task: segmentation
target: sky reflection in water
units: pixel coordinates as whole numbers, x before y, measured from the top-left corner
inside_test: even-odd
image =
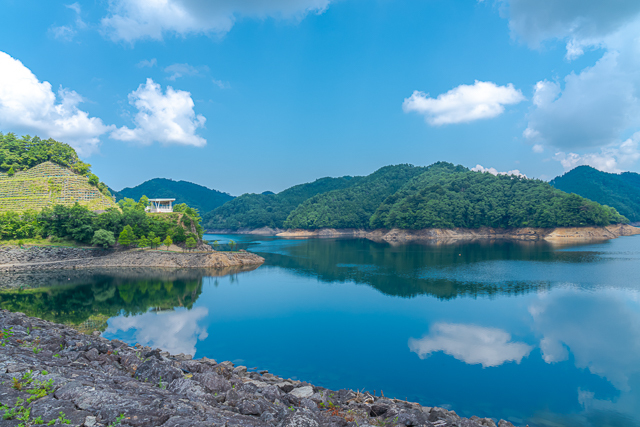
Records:
[[[253,271],[214,278],[204,273],[136,287],[137,279],[93,283],[83,299],[98,295],[104,302],[94,301],[95,306],[123,304],[124,313],[113,316],[113,308],[105,312],[110,318],[103,336],[221,360],[229,360],[332,388],[365,388],[396,397],[455,409],[461,415],[493,416],[532,426],[561,425],[640,425],[640,238],[630,237],[599,244],[557,249],[545,244],[479,243],[443,246],[406,245],[397,247],[360,240],[285,240],[244,236],[215,236],[220,242],[230,237],[266,257],[266,264]],[[38,307],[39,313],[50,313],[47,305]],[[29,303],[21,300],[21,311]]]

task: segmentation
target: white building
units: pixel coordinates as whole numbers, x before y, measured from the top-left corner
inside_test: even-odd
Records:
[[[146,210],[147,212],[156,213],[172,213],[173,211],[172,203],[175,201],[175,198],[156,198],[152,199],[149,199],[151,206],[147,207]]]

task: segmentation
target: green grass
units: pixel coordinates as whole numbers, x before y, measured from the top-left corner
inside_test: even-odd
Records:
[[[91,248],[90,246],[82,245],[78,244],[77,242],[59,239],[52,242],[51,240],[43,238],[34,238],[30,239],[1,240],[0,241],[0,245],[6,245],[19,246],[19,242],[23,242],[22,247],[30,247],[34,246],[41,247],[64,247],[87,248]]]

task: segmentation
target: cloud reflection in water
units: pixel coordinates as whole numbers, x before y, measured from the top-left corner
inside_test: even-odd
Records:
[[[203,307],[197,307],[191,310],[180,310],[168,312],[149,312],[141,315],[129,317],[120,316],[109,320],[109,326],[104,334],[115,334],[119,331],[125,332],[131,329],[135,330],[133,336],[135,342],[155,348],[157,347],[174,354],[182,353],[195,355],[197,340],[204,341],[208,335],[206,328],[198,325],[198,321],[208,316],[208,309]]]
[[[511,342],[511,335],[503,330],[495,328],[490,328],[474,325],[443,323],[436,323],[430,329],[429,334],[420,339],[409,338],[409,349],[423,359],[428,357],[431,353],[441,351],[468,364],[480,364],[484,367],[492,367],[501,365],[506,362],[514,361],[518,363],[529,354],[533,347],[521,342]]]

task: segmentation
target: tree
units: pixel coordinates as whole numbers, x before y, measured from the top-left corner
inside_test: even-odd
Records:
[[[101,246],[105,249],[115,244],[115,237],[113,232],[104,229],[100,229],[95,231],[91,243],[92,245]]]
[[[235,246],[236,246],[236,242],[234,240],[230,240],[228,244],[231,250],[232,251],[233,251]]]
[[[214,240],[212,243],[212,245],[215,251],[217,251],[218,247],[219,247],[219,243],[218,240]]]
[[[189,237],[186,241],[186,246],[189,250],[193,250],[197,245],[196,241],[193,237]]]
[[[164,245],[167,249],[168,251],[169,247],[173,244],[173,242],[170,236],[167,236],[163,243]]]
[[[123,229],[119,236],[118,243],[123,246],[129,246],[135,242],[136,238],[136,237],[130,225],[126,225]]]
[[[92,173],[90,173],[87,175],[89,184],[97,187],[100,181],[99,180],[98,176]]]
[[[151,240],[152,244],[151,242],[152,247],[156,248],[160,246],[162,244],[162,240],[158,237],[155,237]]]
[[[140,248],[144,248],[150,246],[150,242],[149,239],[144,236],[141,236],[138,241],[136,245]]]
[[[15,172],[13,166],[8,170],[7,174],[11,177],[14,176]]]

